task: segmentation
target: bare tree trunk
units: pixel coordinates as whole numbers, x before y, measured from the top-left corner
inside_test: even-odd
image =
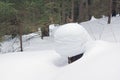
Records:
[[[108,24],[112,23],[111,22],[112,9],[112,0],[109,0],[109,7],[108,20]]]
[[[117,12],[117,1],[115,0],[112,2],[112,16],[116,16]]]
[[[82,9],[83,5],[82,0],[80,0],[79,5],[79,22],[83,21],[82,20],[83,12],[83,7]]]
[[[50,10],[51,8],[50,13],[49,20],[52,25],[54,22],[54,17],[53,16],[54,12],[51,6]],[[55,2],[54,1],[54,0],[50,0],[49,3]]]
[[[89,15],[88,9],[89,11],[88,4],[88,0],[86,0],[86,18],[88,21],[88,13]]]
[[[21,51],[20,49],[21,53],[23,50],[22,39],[22,27],[23,26],[19,25],[19,31],[20,43],[20,47]]]
[[[20,51],[22,52],[23,51],[22,38],[22,28],[21,21],[16,15],[14,21],[13,19],[13,24],[17,26],[19,30],[18,31],[20,42]]]
[[[92,19],[91,18],[91,9],[90,11],[91,7],[91,0],[87,0],[87,3],[88,7],[87,5],[88,9],[88,20]]]
[[[91,15],[90,8],[91,7],[90,4],[90,0],[86,0],[86,20],[90,20],[91,19]]]
[[[64,24],[66,20],[65,19],[65,2],[64,4],[63,0],[62,1],[62,14],[61,12],[62,17],[61,15],[62,20],[62,24]]]
[[[74,0],[70,1],[72,2],[71,14],[72,21],[74,22]]]

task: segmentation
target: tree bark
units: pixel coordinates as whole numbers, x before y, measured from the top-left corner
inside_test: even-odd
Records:
[[[20,49],[21,53],[23,50],[22,39],[22,27],[23,26],[19,25],[19,31],[20,43],[20,47],[21,51]]]
[[[71,14],[71,17],[73,23],[74,21],[74,0],[70,1],[72,2]]]
[[[62,17],[61,15],[62,20],[62,24],[64,24],[66,20],[65,19],[65,4],[63,0],[62,1],[62,14],[61,12]]]
[[[83,5],[82,0],[80,0],[79,5],[79,22],[83,21],[82,20],[83,12],[83,7],[82,9]]]
[[[112,9],[112,0],[109,0],[109,7],[108,20],[108,24],[112,23],[111,22]]]
[[[90,11],[91,7],[91,0],[87,0],[87,3],[88,7],[87,5],[88,9],[87,7],[88,11],[88,20],[90,20],[92,16],[91,15],[91,9]]]

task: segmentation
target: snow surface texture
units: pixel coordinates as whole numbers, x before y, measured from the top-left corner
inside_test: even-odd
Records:
[[[0,54],[0,80],[120,80],[120,35],[119,37],[120,31],[120,26],[119,28],[120,22],[120,17],[113,17],[112,19],[112,23],[108,25],[107,22],[107,18],[97,19],[93,21],[88,21],[80,24],[85,27],[93,38],[97,40],[100,39],[99,41],[91,42],[87,44],[86,51],[82,58],[81,59],[76,61],[73,63],[68,65],[67,63],[67,59],[66,58],[62,58],[60,55],[55,52],[53,44],[54,44],[53,37],[46,37],[42,40],[39,35],[35,34],[35,33],[23,36],[23,40],[25,40],[23,44],[25,45],[24,48],[24,52],[19,52],[3,54]],[[13,41],[9,40],[10,41],[3,42],[1,47],[5,46],[2,49],[2,51],[6,51],[9,49],[8,45]],[[116,42],[111,31],[111,27],[114,32],[117,40]],[[102,30],[102,38],[99,38],[99,34],[101,33]],[[105,26],[105,28],[103,31],[103,26]],[[108,42],[103,41],[100,40],[106,40]],[[5,45],[6,42],[8,42],[9,43]],[[109,42],[111,41],[115,43],[113,43]],[[109,30],[106,29],[110,28],[109,29]],[[92,35],[93,33],[94,35],[94,36]],[[31,36],[35,35],[34,36],[34,37]],[[27,39],[27,43],[26,41]]]
[[[55,80],[120,80],[120,62],[119,64],[120,58],[120,44],[119,46],[115,43],[110,43],[102,41],[96,41],[92,43],[90,43],[92,44],[88,46],[90,47],[81,59],[71,64],[70,65],[63,68],[60,73],[59,72]]]
[[[17,53],[1,54],[0,57],[0,80],[54,80],[52,79],[56,73],[59,69],[58,68],[60,67],[55,66],[55,61],[59,59],[60,58],[57,54],[56,55],[54,51],[50,50],[45,50],[47,51],[37,51],[31,52],[33,51],[28,51],[21,53],[22,52]]]
[[[95,40],[102,40],[112,42],[118,42],[116,43],[120,42],[120,36],[117,34],[120,34],[120,16],[116,16],[118,17],[112,17],[111,22],[111,24],[107,24],[108,18],[106,17],[98,19],[94,19],[93,21],[93,19],[90,21],[80,23],[80,25],[81,25],[87,30],[91,37]]]
[[[62,56],[67,57],[71,57],[76,55],[81,54],[85,52],[85,45],[87,42],[92,40],[88,33],[87,32],[83,27],[76,23],[68,23],[70,24],[66,24],[61,26],[55,31],[54,38],[56,43],[55,46],[56,46],[55,48],[56,52],[60,54]]]
[[[49,35],[52,37],[54,37],[54,34],[57,29],[58,29],[59,25],[57,24],[53,24],[49,25]]]

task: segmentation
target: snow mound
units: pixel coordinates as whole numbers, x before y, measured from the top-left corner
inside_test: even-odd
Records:
[[[97,20],[94,16],[92,16],[90,21],[94,21]]]
[[[55,44],[55,48],[56,52],[60,54],[61,56],[68,57],[74,56],[78,54],[83,53],[85,50],[85,45],[87,42],[92,40],[91,38],[85,29],[80,25],[76,23],[68,23],[70,24],[66,24],[59,27],[56,31],[54,35]]]
[[[54,35],[55,30],[56,31],[59,26],[58,24],[53,24],[49,25],[49,33],[52,38]]]

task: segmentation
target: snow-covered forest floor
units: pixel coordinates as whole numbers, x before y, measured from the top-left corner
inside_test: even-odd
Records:
[[[88,44],[87,50],[82,58],[78,60],[71,64],[67,64],[67,59],[62,57],[57,53],[55,52],[54,47],[54,40],[52,34],[50,37],[46,37],[42,40],[38,34],[37,33],[33,33],[28,35],[24,35],[23,38],[23,45],[24,51],[22,52],[12,52],[15,51],[19,47],[19,43],[18,39],[11,40],[7,41],[1,43],[1,52],[7,54],[0,54],[0,80],[120,80],[120,75],[119,77],[120,71],[120,62],[119,64],[120,58],[120,35],[119,37],[120,31],[120,17],[118,16],[112,18],[112,22],[111,24],[107,24],[107,18],[96,19],[92,18],[92,20],[86,22],[80,23],[88,32],[95,41],[92,42]],[[13,45],[14,41],[16,43]]]

